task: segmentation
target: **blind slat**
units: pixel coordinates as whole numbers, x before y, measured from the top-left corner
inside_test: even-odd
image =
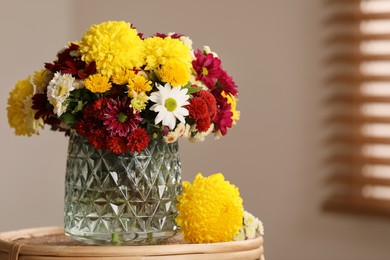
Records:
[[[327,104],[336,103],[344,103],[348,104],[353,103],[357,103],[361,104],[362,103],[390,103],[390,96],[372,96],[361,94],[357,94],[351,95],[346,94],[342,95],[334,95],[326,99]]]
[[[369,157],[363,156],[343,155],[333,155],[327,159],[327,163],[340,163],[362,165],[390,165],[390,158]]]
[[[362,21],[379,20],[383,20],[390,19],[390,12],[366,13],[359,11],[352,12],[348,11],[350,12],[338,13],[333,15],[328,18],[325,22],[327,25],[337,24],[338,25],[348,23],[346,24],[354,23],[358,23]]]
[[[366,116],[359,114],[348,114],[340,115],[342,114],[338,115],[332,115],[328,117],[325,121],[327,124],[338,123],[359,124],[380,123],[390,124],[390,114],[389,117],[383,116]]]
[[[371,214],[379,215],[387,217],[390,217],[390,205],[388,200],[367,199],[363,197],[359,197],[344,195],[334,195],[326,200],[326,201],[323,205],[323,209],[326,210],[334,211],[351,212],[359,214],[366,214],[373,215]]]
[[[363,54],[360,52],[357,52],[353,53],[349,53],[335,54],[330,57],[325,62],[329,65],[335,64],[349,63],[353,63],[358,64],[363,62],[376,61],[390,61],[390,54]]]
[[[346,74],[348,73],[343,74],[339,73],[340,74],[329,76],[325,81],[325,83],[329,84],[340,83],[352,83],[357,84],[361,83],[374,82],[390,82],[390,75],[366,75],[357,73],[353,74]]]
[[[332,136],[328,138],[327,139],[327,143],[330,144],[340,143],[343,144],[361,145],[368,144],[389,144],[390,146],[390,136],[389,138],[383,137],[376,137],[357,135],[335,135],[337,136]]]
[[[367,185],[372,185],[389,186],[390,188],[390,179],[373,177],[363,177],[363,176],[362,172],[358,173],[355,172],[354,174],[335,174],[331,176],[328,180],[328,183],[337,183],[349,185],[355,185],[359,187]]]
[[[373,33],[369,34],[357,33],[351,33],[349,34],[336,34],[329,36],[325,42],[327,44],[352,44],[350,45],[356,44],[354,45],[361,43],[359,42],[371,41],[386,40],[390,40],[390,34],[388,33]]]

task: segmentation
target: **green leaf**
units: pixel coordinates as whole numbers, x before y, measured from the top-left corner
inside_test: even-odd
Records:
[[[65,113],[61,115],[60,119],[67,124],[72,124],[76,122],[76,117],[73,115],[69,113]]]
[[[190,95],[198,92],[203,89],[201,88],[203,87],[195,87],[193,86],[189,83],[184,86],[182,87],[187,89],[188,89],[187,95],[188,94]]]
[[[73,112],[77,113],[78,112],[82,110],[84,106],[84,104],[81,100],[79,101],[78,101],[77,105],[73,110]]]

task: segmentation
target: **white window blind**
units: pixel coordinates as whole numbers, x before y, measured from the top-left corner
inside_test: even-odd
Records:
[[[390,0],[328,0],[327,5],[327,17],[324,23],[326,34],[325,46],[327,50],[326,67],[327,73],[325,86],[328,92],[325,105],[329,112],[326,117],[326,125],[329,130],[326,142],[329,152],[326,162],[329,176],[327,183],[329,194],[324,204],[325,210],[344,211],[368,214],[376,214],[390,216]]]

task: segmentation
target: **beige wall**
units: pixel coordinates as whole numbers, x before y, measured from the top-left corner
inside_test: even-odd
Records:
[[[191,37],[196,47],[207,44],[221,56],[225,68],[233,75],[240,88],[240,99],[239,108],[243,113],[237,127],[230,131],[227,137],[218,141],[210,139],[204,144],[191,144],[185,141],[181,142],[181,153],[184,179],[189,180],[199,171],[207,175],[221,170],[232,183],[239,185],[246,209],[258,216],[266,225],[266,257],[275,260],[292,259],[296,260],[387,259],[390,253],[388,246],[390,235],[389,220],[324,214],[318,208],[324,195],[321,140],[322,129],[321,120],[321,39],[320,17],[323,6],[321,0],[226,1],[210,0],[186,1],[174,0],[156,1],[105,1],[101,0],[65,1],[36,0],[32,1],[20,1],[3,1],[1,11],[1,96],[1,162],[2,168],[0,186],[0,231],[47,225],[62,225],[63,187],[66,147],[66,139],[59,133],[43,132],[40,137],[26,138],[16,138],[8,127],[5,114],[6,100],[11,89],[16,81],[54,58],[56,51],[69,41],[78,38],[92,24],[107,20],[124,20],[134,23],[138,29],[148,35],[157,32],[182,32]]]

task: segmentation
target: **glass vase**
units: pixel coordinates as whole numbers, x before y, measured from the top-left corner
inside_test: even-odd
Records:
[[[65,189],[64,224],[66,234],[78,240],[93,244],[151,244],[159,240],[174,236],[180,230],[174,220],[177,215],[176,198],[181,191],[181,166],[178,151],[178,142],[167,144],[162,139],[151,140],[149,146],[143,151],[139,153],[129,153],[121,155],[114,154],[107,150],[96,150],[85,138],[74,133],[70,136],[66,169]]]

